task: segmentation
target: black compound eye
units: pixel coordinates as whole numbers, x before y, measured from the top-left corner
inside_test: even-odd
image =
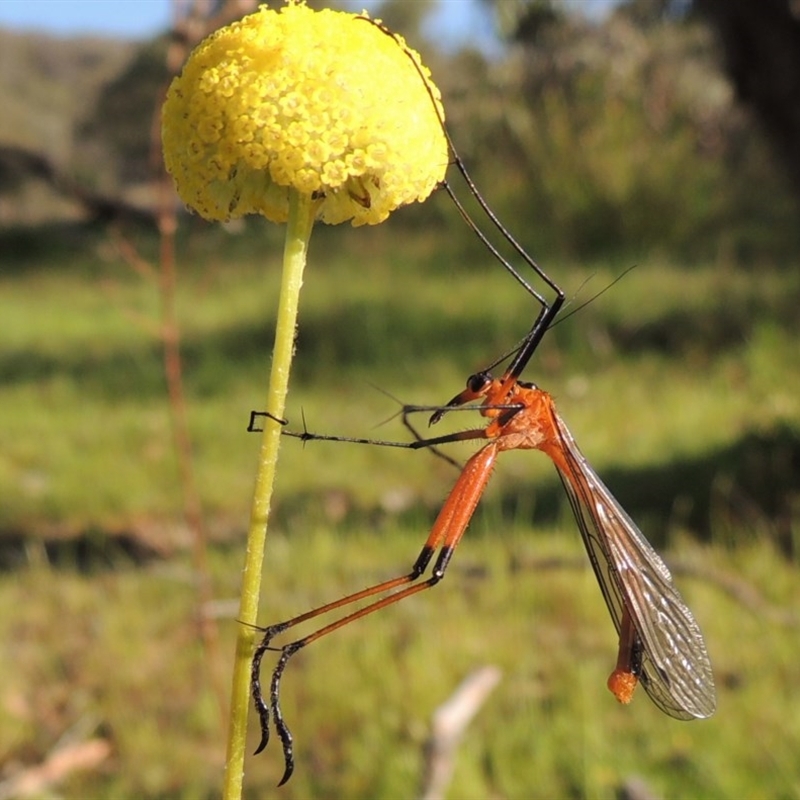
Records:
[[[492,376],[487,372],[480,372],[470,376],[467,381],[466,385],[469,391],[478,394],[492,381]]]

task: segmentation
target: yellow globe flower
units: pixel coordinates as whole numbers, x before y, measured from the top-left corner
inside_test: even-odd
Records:
[[[354,225],[381,223],[398,206],[426,199],[444,176],[449,158],[438,91],[416,53],[398,37],[391,37],[361,16],[329,10],[315,11],[295,1],[276,11],[265,8],[213,34],[196,48],[169,90],[163,110],[162,138],[165,162],[183,201],[207,219],[225,220],[256,212],[276,222],[286,222],[291,189],[314,198],[316,218],[330,224],[351,220]]]

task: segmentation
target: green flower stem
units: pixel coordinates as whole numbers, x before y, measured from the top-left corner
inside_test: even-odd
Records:
[[[281,424],[265,418],[249,527],[240,602],[238,633],[233,676],[226,769],[223,790],[224,800],[237,800],[241,797],[248,713],[250,702],[250,665],[256,632],[254,628],[257,618],[266,535],[281,434]],[[266,410],[276,417],[283,418],[293,351],[299,297],[308,244],[315,216],[315,203],[310,196],[290,190],[291,195],[284,253],[282,281]]]

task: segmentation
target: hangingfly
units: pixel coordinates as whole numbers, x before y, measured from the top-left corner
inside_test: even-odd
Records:
[[[282,717],[279,696],[281,677],[289,659],[300,649],[347,624],[439,583],[488,483],[500,451],[536,448],[551,457],[568,495],[581,535],[619,638],[617,662],[607,684],[619,701],[628,704],[639,681],[659,709],[677,719],[687,720],[712,716],[717,704],[709,656],[699,626],[673,583],[670,571],[583,456],[549,394],[508,371],[499,379],[484,371],[469,377],[466,388],[430,418],[435,423],[448,411],[481,400],[480,413],[490,421],[487,426],[429,439],[402,443],[285,432],[303,440],[330,440],[404,447],[415,449],[471,439],[487,440],[483,447],[470,457],[445,502],[411,571],[267,628],[253,658],[252,681],[254,701],[260,718],[262,737],[257,753],[268,743],[270,707],[283,745],[286,767],[282,783],[289,779],[294,765],[292,737]],[[385,596],[281,648],[272,647],[274,637],[303,622],[379,594]],[[264,701],[260,683],[260,665],[265,651],[275,649],[282,652],[270,682],[269,705]],[[438,550],[431,576],[418,582]],[[259,412],[252,412],[251,429]]]
[[[620,638],[617,666],[609,679],[609,687],[621,702],[628,703],[639,680],[653,701],[664,713],[679,719],[705,718],[715,713],[716,701],[711,665],[700,629],[675,586],[668,568],[584,457],[549,395],[532,384],[519,381],[511,375],[496,380],[488,373],[479,373],[470,377],[466,389],[447,404],[452,407],[483,399],[483,415],[493,419],[483,434],[492,441],[474,456],[476,471],[473,481],[485,486],[498,452],[513,449],[537,449],[547,454],[555,465],[567,493],[588,554],[608,608]]]
[[[307,440],[328,440],[419,449],[465,440],[483,440],[483,446],[469,458],[445,502],[411,571],[263,629],[264,635],[253,656],[251,678],[253,699],[259,717],[262,737],[256,754],[266,747],[270,733],[270,715],[283,746],[285,769],[281,784],[288,780],[294,769],[293,739],[280,708],[280,681],[288,662],[297,651],[343,626],[439,583],[486,487],[500,451],[534,448],[547,454],[554,463],[569,498],[583,541],[619,638],[617,662],[607,684],[620,702],[629,703],[639,682],[657,707],[673,718],[684,720],[704,718],[715,713],[716,697],[711,666],[702,633],[673,582],[669,570],[584,457],[548,393],[519,378],[564,303],[565,293],[517,243],[480,196],[448,136],[453,160],[482,211],[554,297],[549,301],[503,258],[469,216],[447,181],[442,184],[473,231],[541,307],[533,325],[521,342],[487,369],[470,376],[465,389],[431,415],[431,424],[457,408],[475,408],[488,420],[487,426],[410,442],[390,442],[284,431],[285,435]],[[286,645],[272,646],[274,638],[301,623],[379,595],[383,596]],[[268,650],[281,653],[271,678],[267,702],[263,696],[260,672],[262,658]],[[488,371],[508,358],[511,363],[498,379]],[[252,412],[249,430],[256,430],[255,421],[265,412]],[[429,577],[420,580],[436,554]],[[426,409],[406,406],[405,413]]]

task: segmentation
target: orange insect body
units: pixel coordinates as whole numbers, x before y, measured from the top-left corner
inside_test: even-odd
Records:
[[[638,682],[642,683],[652,700],[662,711],[678,719],[706,718],[715,712],[716,699],[712,672],[702,633],[674,585],[669,570],[583,456],[548,393],[509,374],[496,380],[485,372],[470,377],[466,389],[447,403],[450,408],[482,399],[481,413],[493,420],[481,433],[491,441],[470,459],[435,524],[429,543],[440,524],[444,529],[434,541],[455,547],[475,506],[459,519],[444,510],[467,494],[467,487],[483,492],[498,452],[513,449],[538,449],[547,454],[555,464],[569,498],[591,562],[620,639],[617,663],[607,685],[621,703],[629,703]]]
[[[608,678],[607,685],[609,689],[620,703],[626,705],[631,702],[638,680],[636,676],[632,673],[615,669]]]
[[[637,675],[641,670],[641,651],[636,631],[633,625],[629,611],[624,607],[619,633],[620,637],[617,662],[614,670],[608,678],[607,686],[621,704],[627,704],[631,702],[638,680]]]

